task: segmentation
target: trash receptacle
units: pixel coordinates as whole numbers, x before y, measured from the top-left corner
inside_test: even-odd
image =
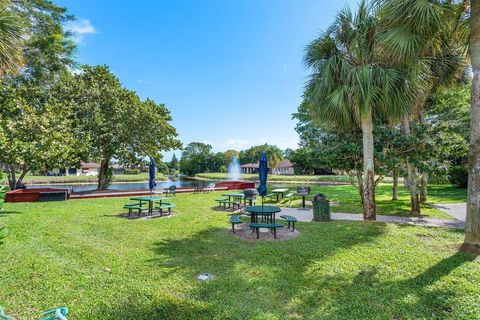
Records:
[[[329,201],[324,194],[316,194],[313,198],[313,217],[314,221],[329,221],[331,220],[330,213],[330,206]]]

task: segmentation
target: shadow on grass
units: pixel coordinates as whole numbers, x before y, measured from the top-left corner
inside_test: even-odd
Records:
[[[5,211],[0,211],[0,217],[10,215],[19,214],[23,214],[23,212],[15,211],[11,211],[3,210]]]
[[[328,293],[334,293],[329,295],[325,305],[329,311],[321,317],[327,319],[340,318],[363,319],[440,319],[449,318],[456,319],[462,314],[466,316],[462,310],[455,314],[458,304],[458,294],[468,294],[457,287],[454,279],[453,285],[448,279],[440,283],[436,282],[447,276],[464,264],[475,260],[476,256],[461,252],[457,252],[452,255],[440,261],[414,277],[405,280],[395,281],[382,281],[376,276],[381,270],[381,266],[373,265],[362,270],[352,279],[341,275],[320,281],[318,287],[330,287]],[[308,298],[303,300],[302,306],[307,307],[315,303],[322,303],[322,289],[311,291]],[[476,317],[479,313],[467,316]],[[334,288],[330,285],[334,283]]]
[[[152,249],[157,257],[149,262],[162,273],[168,292],[162,292],[165,297],[155,299],[148,304],[140,303],[143,307],[139,308],[135,303],[112,306],[108,319],[237,319],[268,318],[287,318],[294,315],[289,313],[286,303],[306,286],[310,285],[310,280],[304,276],[304,268],[313,261],[325,258],[338,252],[360,244],[374,242],[376,238],[384,233],[385,225],[381,224],[369,225],[352,222],[316,224],[299,223],[298,228],[302,230],[301,236],[294,240],[279,242],[253,241],[239,239],[224,228],[212,227],[189,236],[163,240],[155,243]],[[214,279],[206,282],[201,282],[196,279],[198,274],[212,272]]]

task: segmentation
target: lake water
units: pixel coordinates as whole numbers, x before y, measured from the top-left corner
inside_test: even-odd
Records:
[[[74,192],[80,192],[94,190],[97,188],[97,184],[37,184],[35,185],[27,185],[28,188],[40,187],[63,188],[72,190]],[[157,190],[163,190],[163,189],[173,185],[177,187],[193,187],[199,184],[207,185],[216,181],[201,181],[179,180],[168,180],[166,181],[157,181]],[[111,190],[148,190],[149,186],[148,182],[130,182],[128,183],[112,183],[109,188]]]

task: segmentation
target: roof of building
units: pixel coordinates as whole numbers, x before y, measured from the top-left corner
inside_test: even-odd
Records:
[[[100,164],[98,163],[94,163],[81,161],[81,167],[84,168],[100,168]]]

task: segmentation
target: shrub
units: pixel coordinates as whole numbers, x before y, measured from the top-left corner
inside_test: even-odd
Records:
[[[449,173],[449,179],[452,184],[459,188],[467,188],[468,184],[468,172],[466,166],[462,165],[455,165],[450,168]]]
[[[125,169],[124,172],[125,175],[133,175],[140,174],[140,170],[138,169]]]

